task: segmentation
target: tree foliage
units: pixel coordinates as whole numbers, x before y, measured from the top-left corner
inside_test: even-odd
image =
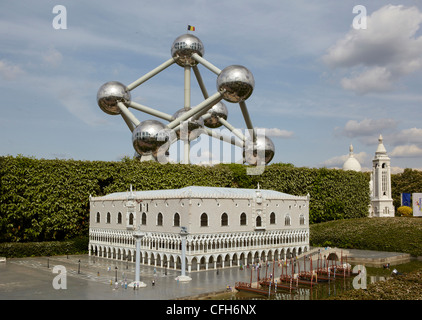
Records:
[[[422,192],[422,171],[407,168],[401,173],[392,175],[391,178],[392,193],[393,203],[396,209],[397,210],[401,206],[400,195],[402,193],[418,193]]]

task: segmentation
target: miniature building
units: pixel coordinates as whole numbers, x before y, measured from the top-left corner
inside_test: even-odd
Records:
[[[309,196],[295,196],[269,190],[205,187],[192,186],[184,188],[168,190],[134,191],[115,193],[100,197],[90,197],[90,207],[89,254],[114,259],[135,261],[135,240],[133,236],[134,230],[146,234],[140,241],[141,264],[178,269],[181,268],[182,226],[188,232],[186,239],[186,258],[187,272],[244,265],[260,261],[287,259],[309,250]]]
[[[354,171],[361,172],[361,166],[359,162],[354,156],[353,150],[353,146],[351,145],[350,144],[349,151],[349,156],[345,162],[343,166],[343,170],[347,171],[348,170]]]
[[[369,216],[374,217],[394,217],[394,213],[395,211],[391,191],[391,182],[390,159],[387,154],[387,152],[383,144],[383,139],[381,134],[379,137],[379,143],[373,161],[371,177],[371,203]]]
[[[371,201],[369,207],[369,217],[394,217],[395,210],[391,193],[391,180],[390,159],[387,154],[383,141],[382,135],[379,135],[379,143],[374,158],[372,161],[372,169],[370,181],[370,195]],[[354,157],[352,144],[350,145],[349,152],[349,156],[343,166],[343,170],[350,170],[360,172],[361,170],[361,166],[358,160]]]

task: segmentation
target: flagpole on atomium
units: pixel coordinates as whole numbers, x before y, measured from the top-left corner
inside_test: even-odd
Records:
[[[159,161],[165,158],[171,143],[181,139],[184,143],[184,162],[189,164],[190,143],[204,133],[210,136],[243,148],[244,161],[251,165],[266,165],[272,160],[275,150],[273,142],[264,134],[258,134],[254,128],[245,101],[251,96],[255,83],[253,75],[246,67],[238,65],[231,65],[222,70],[215,66],[204,58],[204,47],[200,39],[190,33],[186,33],[175,39],[171,48],[171,58],[133,82],[126,86],[116,81],[107,82],[100,87],[97,93],[97,103],[104,112],[111,115],[121,115],[132,134],[132,145],[142,160],[152,160]],[[131,91],[174,64],[184,67],[184,106],[172,115],[160,111],[140,104],[131,100]],[[228,122],[228,110],[222,100],[232,103],[238,103],[248,130],[249,138]],[[216,85],[217,89],[216,93],[209,95],[206,89],[199,70],[198,63],[217,75]],[[191,107],[191,72],[192,68],[204,98],[202,102],[195,106]],[[157,120],[151,120],[139,121],[129,109],[131,108],[170,122],[166,125]],[[223,125],[237,137],[230,138],[212,130]],[[188,31],[194,31],[196,27],[188,26]]]

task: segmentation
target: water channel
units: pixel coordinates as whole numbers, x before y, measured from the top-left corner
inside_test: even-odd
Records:
[[[357,277],[353,275],[344,278],[342,274],[337,275],[335,280],[324,282],[314,283],[312,286],[308,285],[298,285],[298,287],[294,286],[294,290],[284,289],[280,290],[278,287],[276,293],[270,296],[263,294],[258,294],[249,292],[241,291],[234,293],[228,293],[217,298],[227,300],[321,300],[335,296],[346,291],[354,288],[353,280]],[[384,281],[390,277],[392,277],[392,273],[394,269],[401,273],[406,273],[417,269],[422,268],[422,261],[415,261],[388,267],[365,267],[366,273],[366,285],[379,281]],[[361,279],[355,279],[355,285],[361,285],[363,280]],[[279,270],[275,268],[274,272],[277,276]],[[268,285],[267,287],[259,287],[262,289],[268,289]],[[254,286],[258,287],[255,281]],[[271,289],[274,290],[274,285]]]

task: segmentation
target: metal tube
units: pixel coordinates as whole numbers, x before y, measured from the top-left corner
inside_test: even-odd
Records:
[[[130,91],[132,90],[149,79],[165,69],[171,65],[176,62],[177,58],[172,57],[168,60],[156,68],[149,72],[126,87],[126,90]]]
[[[140,104],[133,101],[128,101],[130,102],[127,102],[128,107],[131,107],[138,110],[146,113],[160,118],[165,120],[170,121],[174,120],[174,118],[172,116],[162,112],[146,106]]]
[[[246,138],[240,131],[235,128],[228,122],[223,118],[222,117],[218,117],[219,122],[232,132],[243,141],[247,140],[246,139]]]
[[[193,66],[193,70],[198,83],[203,95],[206,100],[209,96],[202,79],[201,75],[197,66]]]
[[[128,119],[124,113],[121,113],[121,115],[128,127],[131,132],[133,132],[133,131],[135,128],[133,124],[130,120],[129,117]]]
[[[117,104],[122,113],[136,126],[137,126],[141,123],[140,122],[128,109],[124,103],[119,101]]]
[[[233,145],[243,148],[244,145],[243,142],[237,140],[234,136],[228,137],[224,135],[220,134],[215,131],[205,127],[203,128],[202,128],[208,135],[217,139],[222,140],[225,142],[231,143]]]
[[[189,111],[191,102],[190,101],[190,89],[191,79],[190,66],[185,66],[184,69],[184,109]]]
[[[184,140],[184,164],[190,164],[190,141],[188,140]]]
[[[178,118],[174,120],[167,125],[168,128],[172,129],[195,114],[205,109],[210,108],[216,103],[222,99],[222,92],[218,92],[213,95],[196,106],[183,114]]]
[[[239,103],[244,119],[248,129],[252,131],[253,141],[254,143],[256,140],[256,133],[253,127],[252,122],[250,118],[249,113],[247,109],[246,105],[244,101],[243,101]]]
[[[194,53],[190,56],[199,63],[201,64],[207,68],[211,71],[218,75],[221,73],[221,70],[206,60],[196,53]]]

